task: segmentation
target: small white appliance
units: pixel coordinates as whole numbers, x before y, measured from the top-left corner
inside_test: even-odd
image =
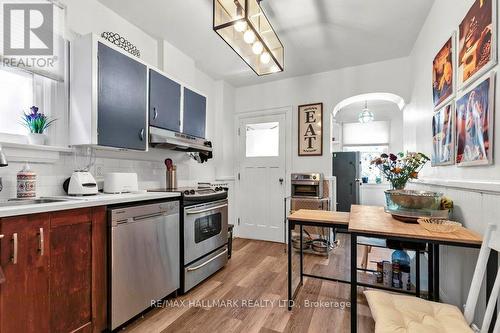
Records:
[[[69,179],[69,183],[67,186],[67,191],[68,195],[73,196],[77,196],[98,195],[98,187],[95,179],[90,172],[84,171],[75,171]]]
[[[108,193],[115,194],[119,193],[138,192],[138,178],[136,173],[108,173],[104,175],[104,185],[103,192]]]

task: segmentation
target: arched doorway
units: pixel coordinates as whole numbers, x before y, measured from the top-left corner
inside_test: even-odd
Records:
[[[353,177],[352,172],[348,174],[341,172],[337,173],[334,166],[333,176],[337,176],[337,198],[348,197],[355,187],[357,195],[343,205],[347,207],[351,204],[385,205],[383,191],[389,187],[382,177],[379,170],[371,165],[371,161],[382,153],[397,153],[403,151],[403,110],[406,104],[402,97],[388,93],[371,93],[350,97],[338,103],[332,111],[331,134],[331,150],[333,154],[334,164],[342,159],[348,159],[344,163],[356,165],[355,179],[347,179]]]

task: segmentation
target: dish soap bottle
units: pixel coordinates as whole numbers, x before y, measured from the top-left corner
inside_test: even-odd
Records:
[[[36,198],[36,177],[37,179],[36,173],[32,171],[28,163],[25,163],[22,169],[17,174],[17,198],[23,199],[30,198]]]

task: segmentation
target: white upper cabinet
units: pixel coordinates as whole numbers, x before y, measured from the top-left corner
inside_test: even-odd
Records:
[[[72,46],[71,57],[71,79],[70,136],[72,145],[88,145],[112,148],[146,151],[148,147],[148,65],[111,44],[94,35],[87,35],[75,41]]]

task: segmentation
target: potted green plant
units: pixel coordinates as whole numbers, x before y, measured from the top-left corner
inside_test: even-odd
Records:
[[[30,132],[28,135],[28,139],[30,144],[39,145],[44,145],[47,138],[45,134],[46,129],[50,127],[56,119],[50,120],[49,117],[42,113],[38,112],[39,108],[35,106],[32,106],[29,113],[24,113],[22,119],[22,123]]]

